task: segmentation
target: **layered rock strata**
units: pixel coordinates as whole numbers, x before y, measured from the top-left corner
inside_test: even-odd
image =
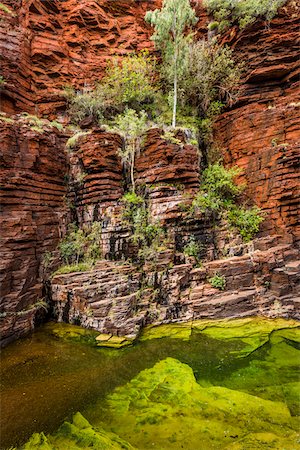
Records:
[[[209,318],[231,318],[257,315],[271,317],[291,317],[300,319],[300,253],[290,245],[280,244],[268,250],[259,250],[270,245],[265,239],[255,241],[253,251],[243,256],[212,261],[199,268],[195,268],[190,264],[170,265],[168,259],[155,271],[139,272],[133,265],[110,262],[100,262],[89,272],[54,276],[52,283],[52,297],[59,319],[95,329],[102,333],[133,338],[138,335],[142,327],[148,324],[159,324]],[[226,286],[224,291],[213,288],[208,280],[217,273],[226,278]]]
[[[300,193],[299,183],[300,153],[300,98],[299,81],[300,65],[297,42],[299,27],[300,8],[297,2],[288,2],[268,26],[260,22],[241,32],[233,30],[226,40],[234,49],[237,59],[245,62],[246,72],[241,95],[238,102],[232,109],[221,116],[216,125],[215,139],[222,150],[225,164],[238,165],[242,170],[239,180],[247,183],[246,195],[265,212],[266,221],[263,226],[266,233],[292,234],[296,242],[300,239],[299,213]]]
[[[34,324],[34,318],[40,306],[37,302],[44,298],[43,284],[39,271],[45,253],[54,249],[62,236],[67,218],[67,209],[64,199],[66,192],[65,178],[68,171],[68,164],[64,149],[65,139],[61,133],[52,127],[46,125],[38,131],[22,119],[1,119],[0,124],[1,156],[0,160],[1,174],[1,265],[0,273],[1,295],[1,336],[3,344],[33,328]]]

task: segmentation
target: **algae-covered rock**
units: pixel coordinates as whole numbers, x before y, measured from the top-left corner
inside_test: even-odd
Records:
[[[299,328],[288,330],[276,330],[271,334],[268,348],[264,349],[263,358],[256,353],[250,361],[248,366],[235,371],[221,382],[224,386],[253,394],[263,398],[278,401],[285,402],[293,415],[300,415],[300,409],[299,354],[298,346],[299,334]]]
[[[50,435],[46,437],[43,433],[37,434],[36,432],[22,448],[24,450],[38,449],[41,450],[66,450],[87,449],[92,448],[96,450],[122,450],[120,449],[134,450],[134,448],[128,443],[113,433],[100,428],[95,428],[78,412],[73,417],[72,423],[64,422],[55,435]]]
[[[164,337],[181,339],[182,340],[187,340],[191,337],[192,327],[192,321],[187,323],[180,323],[166,324],[158,326],[149,326],[144,329],[139,339],[140,341],[144,341],[152,339],[159,339]]]
[[[36,449],[43,450],[55,450],[54,448],[49,442],[47,438],[44,434],[45,433],[34,433],[29,440],[22,448],[22,449],[27,450],[32,450]]]
[[[297,336],[298,342],[300,338],[300,331],[299,322],[292,320],[288,320],[279,318],[275,319],[267,319],[258,317],[256,318],[245,318],[243,319],[207,321],[203,320],[193,322],[192,331],[204,334],[214,339],[221,340],[240,340],[245,344],[244,348],[235,353],[239,356],[245,357],[267,342],[268,342],[270,336],[275,330],[286,329],[285,332],[290,336]]]
[[[64,340],[86,344],[92,345],[96,345],[96,338],[99,332],[90,329],[86,329],[81,326],[63,323],[58,323],[50,322],[44,326],[44,330],[58,338]]]
[[[106,412],[110,428],[138,448],[181,449],[195,449],[199,448],[208,449],[222,449],[240,439],[247,441],[247,436],[256,433],[272,433],[276,438],[286,440],[296,446],[296,437],[295,426],[288,409],[284,403],[265,400],[246,393],[218,386],[202,387],[198,384],[190,367],[172,358],[168,358],[159,362],[151,369],[144,370],[129,383],[122,387],[116,389],[114,393],[108,396]]]
[[[113,348],[117,348],[115,349],[126,347],[130,345],[134,342],[134,339],[132,339],[125,337],[118,336],[114,336],[110,334],[106,334],[102,333],[104,334],[98,334],[96,338],[97,346],[102,347]]]

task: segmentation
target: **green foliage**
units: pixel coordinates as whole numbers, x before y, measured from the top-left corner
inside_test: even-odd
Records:
[[[144,198],[138,195],[134,192],[130,191],[123,195],[122,200],[125,204],[130,205],[142,205],[144,202]]]
[[[210,277],[209,282],[211,285],[213,287],[220,290],[224,290],[226,286],[226,280],[224,276],[217,274],[216,274],[211,278]]]
[[[79,131],[77,132],[67,140],[66,144],[66,148],[69,150],[73,149],[77,144],[79,139],[84,136],[90,133],[88,132]]]
[[[286,0],[204,0],[203,4],[207,8],[209,13],[212,14],[218,23],[219,31],[222,31],[230,26],[234,23],[237,23],[241,29],[242,29],[253,23],[259,17],[264,18],[269,21],[277,14],[278,9],[286,3]]]
[[[238,93],[241,74],[242,66],[234,61],[231,48],[219,46],[215,41],[210,41],[200,40],[189,45],[188,60],[188,67],[186,75],[182,83],[182,87],[184,92],[183,101],[191,106],[192,105],[195,109],[199,118],[199,127],[202,137],[207,144],[212,140],[212,128],[214,120],[221,111],[223,106],[232,104],[235,100]]]
[[[0,89],[5,86],[6,82],[5,78],[4,77],[0,75]]]
[[[64,88],[63,93],[68,102],[68,113],[75,124],[87,117],[91,117],[98,122],[103,120],[103,116],[105,108],[106,96],[104,90],[98,86],[94,89],[90,87],[84,87],[82,91],[76,91],[72,86],[68,86]]]
[[[245,242],[249,242],[253,237],[259,230],[260,223],[264,220],[261,211],[258,207],[254,207],[249,209],[244,208],[233,205],[228,212],[228,220],[231,225],[238,229]]]
[[[210,192],[221,198],[226,199],[231,199],[239,195],[243,190],[245,186],[238,185],[234,182],[235,177],[241,173],[241,169],[235,166],[227,170],[222,164],[216,163],[209,166],[203,173],[202,183],[202,187],[206,192]]]
[[[12,15],[10,16],[15,16],[15,13],[9,8],[1,2],[0,3],[0,10],[1,10],[7,14]]]
[[[232,203],[233,200],[241,193],[245,186],[237,185],[235,184],[234,179],[240,172],[239,168],[235,167],[228,169],[216,162],[215,164],[211,165],[203,172],[202,181],[199,192],[196,196],[193,202],[193,207],[199,208],[203,211],[210,210],[216,212],[220,212],[224,209],[228,209]]]
[[[145,199],[139,196],[134,192],[129,192],[122,197],[124,203],[123,218],[126,224],[130,225],[132,232],[131,239],[138,248],[138,257],[143,261],[147,259],[155,260],[158,253],[161,248],[162,239],[164,236],[164,231],[159,223],[150,223],[148,210]]]
[[[138,54],[133,54],[125,57],[120,60],[114,59],[108,66],[106,73],[106,75],[102,81],[102,85],[107,85],[109,93],[112,97],[116,105],[126,105],[127,107],[139,110],[141,104],[146,103],[150,103],[154,101],[156,92],[156,88],[154,84],[154,68],[155,60],[151,57],[147,51],[143,51]]]
[[[132,188],[133,192],[135,191],[134,169],[135,159],[136,154],[139,152],[141,147],[143,134],[147,131],[147,117],[146,112],[142,111],[138,114],[135,110],[131,109],[126,109],[124,113],[117,116],[115,123],[115,130],[124,137],[125,143],[124,148],[120,151],[120,155],[125,166],[125,167],[129,169]]]
[[[51,121],[53,122],[50,122],[50,126],[56,128],[60,131],[63,131],[64,129],[63,125],[59,122],[55,121]]]
[[[167,142],[178,145],[182,145],[183,143],[180,139],[176,138],[174,131],[170,131],[164,131],[164,134],[160,137],[166,140]]]
[[[14,123],[14,119],[11,118],[6,115],[6,113],[2,112],[0,112],[0,121],[7,123]]]
[[[234,167],[227,169],[218,163],[209,166],[204,172],[199,191],[192,203],[192,213],[197,208],[204,212],[210,211],[216,215],[225,217],[231,226],[235,227],[245,242],[249,242],[259,230],[259,225],[264,219],[259,208],[255,207],[251,208],[236,205],[240,195],[243,191],[246,185],[236,185],[234,179],[240,172],[239,167]]]
[[[43,256],[42,263],[44,269],[47,269],[52,263],[54,259],[52,252],[48,251],[46,251]]]
[[[162,58],[163,62],[161,71],[164,79],[168,82],[173,84],[173,111],[172,126],[176,127],[177,98],[178,96],[178,83],[180,84],[185,75],[187,63],[188,46],[192,39],[192,34],[189,30],[191,26],[196,24],[197,20],[195,13],[190,4],[190,0],[165,0],[161,10],[148,11],[144,19],[153,26],[155,31],[151,39],[153,40],[157,49],[161,50]]]
[[[87,262],[94,261],[101,258],[101,223],[97,222],[94,222],[90,229],[78,229],[73,223],[69,228],[69,232],[59,245],[59,249],[61,258],[66,265],[78,264],[80,262]]]
[[[200,256],[201,252],[203,249],[203,245],[199,242],[197,242],[194,236],[191,236],[188,243],[187,244],[184,248],[183,251],[184,254],[191,257],[194,257],[197,263],[199,264],[200,262]]]
[[[67,100],[69,105],[68,113],[76,124],[88,116],[98,123],[107,120],[111,120],[115,115],[123,112],[127,108],[133,108],[138,111],[146,109],[156,101],[157,89],[154,83],[154,74],[155,60],[145,51],[138,54],[133,54],[119,59],[115,58],[108,66],[105,74],[101,81],[94,87],[90,86],[85,87],[80,91],[76,91],[72,86],[68,86],[64,89],[63,94]]]
[[[77,264],[63,265],[52,274],[52,277],[58,275],[71,273],[76,272],[82,272],[90,270],[93,266],[93,261],[89,261],[87,262],[81,262]]]

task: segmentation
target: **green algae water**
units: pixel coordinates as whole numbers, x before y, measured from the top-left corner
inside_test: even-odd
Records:
[[[2,351],[1,378],[1,449],[16,448],[49,450],[82,449],[184,449],[188,450],[231,449],[300,449],[299,429],[300,401],[299,351],[300,329],[297,322],[284,320],[243,319],[227,321],[202,321],[179,325],[175,324],[146,329],[137,343],[117,349],[100,347],[97,334],[71,325],[50,323],[42,327],[29,337],[11,345]]]

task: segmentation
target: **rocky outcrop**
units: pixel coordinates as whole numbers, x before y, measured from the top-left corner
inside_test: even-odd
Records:
[[[288,2],[287,6],[281,9],[278,15],[268,27],[259,22],[240,33],[233,31],[226,40],[234,49],[237,59],[245,61],[246,73],[241,96],[238,102],[232,109],[221,116],[216,125],[215,137],[223,151],[224,162],[229,165],[238,165],[242,170],[240,181],[247,183],[246,195],[265,212],[266,220],[263,226],[266,234],[274,233],[291,234],[296,242],[300,240],[299,213],[300,190],[299,185],[300,108],[299,79],[300,66],[297,47],[297,38],[299,27],[299,5],[295,2]]]
[[[48,125],[38,131],[27,123],[25,119],[18,119],[14,120],[6,118],[0,121],[1,145],[1,156],[0,160],[1,172],[1,267],[0,271],[1,297],[1,339],[4,344],[13,338],[25,333],[34,327],[34,318],[40,306],[39,302],[44,296],[42,279],[39,275],[39,269],[45,252],[53,250],[57,245],[67,218],[67,210],[64,198],[66,192],[65,177],[68,171],[68,163],[63,149],[65,140],[64,136],[56,129]]]
[[[102,257],[108,261],[101,261],[89,272],[55,276],[52,285],[52,298],[60,320],[78,322],[106,333],[135,336],[144,324],[212,317],[234,317],[257,314],[298,317],[299,255],[295,249],[299,242],[299,92],[297,88],[299,69],[296,41],[299,13],[296,2],[290,2],[268,26],[260,22],[240,32],[234,28],[222,39],[233,48],[238,59],[246,62],[246,72],[241,95],[237,103],[218,118],[215,129],[215,139],[227,166],[241,166],[240,182],[247,182],[246,198],[261,207],[265,215],[261,238],[252,247],[245,244],[221,222],[215,224],[210,215],[187,215],[185,211],[199,185],[201,157],[184,132],[172,139],[157,128],[147,132],[144,146],[136,159],[135,178],[137,187],[146,197],[150,220],[154,224],[158,219],[166,231],[167,239],[154,264],[148,261],[140,272],[132,263],[123,263],[125,258],[135,258],[137,250],[130,239],[130,228],[122,218],[122,197],[127,182],[119,154],[124,142],[117,134],[97,128],[82,136],[67,157],[65,151],[66,136],[45,121],[42,130],[20,118],[2,121],[3,154],[1,164],[3,195],[1,317],[4,343],[33,328],[37,301],[44,296],[40,271],[43,254],[55,248],[69,220],[88,227],[95,220],[102,225]],[[80,1],[4,0],[16,14],[12,15],[1,12],[0,46],[1,50],[1,70],[6,83],[1,89],[1,108],[9,114],[25,111],[44,116],[60,116],[65,114],[65,102],[60,93],[64,85],[71,82],[76,88],[92,84],[103,75],[107,63],[113,55],[121,56],[134,50],[153,47],[149,39],[150,31],[143,19],[146,10],[160,6],[160,1]],[[205,264],[200,268],[182,252],[191,237],[202,245],[201,258]],[[216,273],[226,278],[226,292],[213,289],[207,280]],[[199,37],[205,33],[207,19],[199,1],[194,3],[200,20],[198,25]]]
[[[264,238],[255,242],[252,250],[247,255],[208,262],[202,268],[193,268],[192,264],[171,265],[165,260],[165,266],[156,271],[139,272],[133,265],[109,262],[99,262],[90,272],[61,275],[55,276],[52,281],[52,299],[58,315],[58,319],[96,329],[101,333],[126,337],[132,339],[138,335],[142,327],[148,324],[159,324],[173,322],[182,322],[199,319],[231,318],[248,316],[287,317],[300,318],[300,253],[290,245],[280,244],[268,249],[270,242]],[[224,292],[213,288],[209,281],[216,273],[225,278],[226,284]]]

